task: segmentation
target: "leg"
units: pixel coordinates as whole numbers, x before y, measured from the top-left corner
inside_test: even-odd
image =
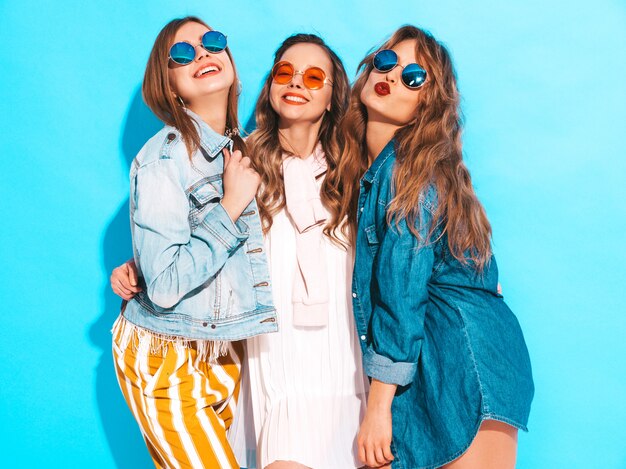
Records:
[[[149,344],[153,338],[142,336],[141,340],[134,338],[124,350],[114,341],[114,354],[120,387],[141,429],[156,467],[205,468],[240,468],[226,439],[225,424],[219,417],[215,408],[224,399],[231,397],[239,377],[231,365],[228,382],[222,383],[219,378],[211,374],[209,365],[203,364],[198,368],[194,367],[196,354],[194,349],[170,343],[157,354],[151,354]]]
[[[264,468],[266,469],[311,469],[306,466],[296,462],[292,461],[275,461]]]
[[[503,422],[492,420],[484,420],[476,437],[467,451],[457,459],[442,467],[446,469],[515,469],[517,442],[517,429]]]

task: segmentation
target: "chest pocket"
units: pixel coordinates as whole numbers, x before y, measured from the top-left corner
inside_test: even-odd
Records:
[[[203,179],[194,184],[189,191],[189,199],[190,205],[189,220],[192,230],[196,228],[204,220],[207,211],[221,200],[223,192],[222,185],[222,174]]]
[[[370,225],[372,226],[366,227],[365,232],[368,246],[372,254],[375,255],[377,254],[380,244],[380,242],[377,234],[375,225]]]

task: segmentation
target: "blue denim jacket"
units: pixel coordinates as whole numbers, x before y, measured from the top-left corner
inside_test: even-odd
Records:
[[[420,198],[418,226],[422,241],[409,232],[406,219],[386,224],[387,207],[393,196],[392,181],[395,162],[395,142],[391,140],[361,179],[355,265],[353,279],[353,308],[363,354],[364,370],[369,377],[398,386],[392,406],[394,468],[434,468],[446,464],[462,454],[471,443],[482,421],[486,419],[500,420],[525,431],[534,390],[529,357],[518,321],[497,292],[498,274],[494,258],[481,273],[455,259],[449,251],[447,236],[436,230],[432,243],[424,242],[437,206],[437,192],[432,186]]]
[[[143,290],[129,302],[124,312],[125,318],[136,325],[158,333],[200,340],[235,340],[277,330],[276,316],[272,298],[268,266],[256,201],[252,201],[234,224],[220,202],[222,197],[223,148],[233,146],[230,139],[215,132],[194,113],[189,112],[199,129],[201,145],[191,159],[177,129],[167,126],[146,143],[133,162],[130,174],[130,212],[134,254]]]

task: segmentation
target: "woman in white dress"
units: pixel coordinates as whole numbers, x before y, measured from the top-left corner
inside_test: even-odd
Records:
[[[238,417],[231,430],[230,439],[237,451],[248,433],[248,457],[240,461],[241,465],[266,469],[293,469],[298,468],[339,469],[360,467],[355,440],[365,408],[367,381],[361,368],[361,355],[351,310],[352,251],[343,233],[329,233],[324,227],[339,210],[339,194],[333,189],[339,152],[337,137],[338,122],[348,106],[349,82],[340,59],[317,35],[299,34],[285,40],[276,53],[272,70],[264,85],[256,107],[257,129],[247,140],[251,158],[262,179],[262,186],[257,199],[266,234],[265,246],[269,260],[273,294],[278,316],[279,332],[247,340],[247,374],[250,386],[243,384]],[[256,446],[256,456],[249,446]]]

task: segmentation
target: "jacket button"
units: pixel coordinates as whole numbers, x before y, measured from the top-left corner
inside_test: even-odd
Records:
[[[364,341],[366,340],[366,336],[365,335],[361,335],[360,338],[363,342]]]
[[[357,296],[357,294],[353,292],[352,294],[353,298],[356,298]]]
[[[212,329],[215,329],[216,327],[215,323],[214,325],[213,323],[211,326]]]
[[[208,325],[208,323],[206,322],[204,322],[202,323],[203,327],[207,327]]]
[[[170,141],[170,142],[176,138],[176,135],[173,133],[169,133],[167,136],[168,141]]]

